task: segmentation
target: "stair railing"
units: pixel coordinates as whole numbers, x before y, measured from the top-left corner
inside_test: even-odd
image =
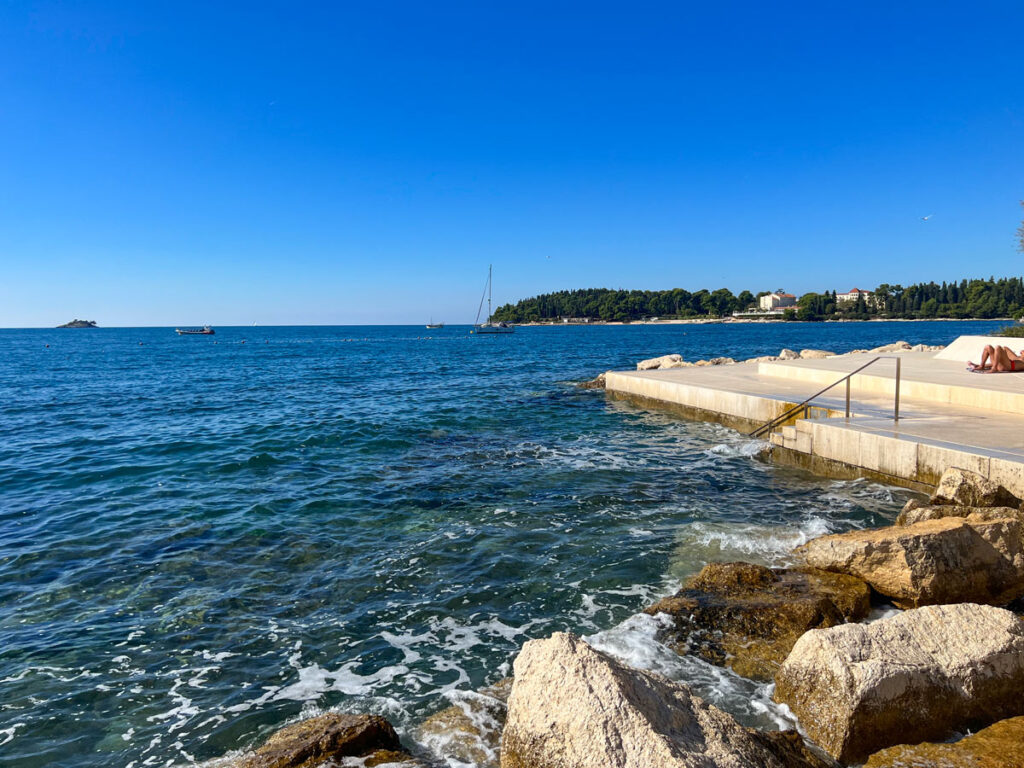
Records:
[[[811,402],[845,381],[845,415],[848,420],[851,415],[851,381],[852,377],[882,359],[892,359],[896,360],[894,403],[894,421],[898,423],[899,419],[900,399],[901,360],[899,356],[883,355],[874,358],[803,401],[770,420],[750,433],[749,437],[759,437],[770,431],[803,409],[805,419],[809,414]]]

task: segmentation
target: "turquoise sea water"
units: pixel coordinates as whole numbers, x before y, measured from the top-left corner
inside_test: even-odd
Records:
[[[887,323],[526,328],[508,337],[472,337],[464,326],[432,331],[409,327],[221,328],[215,337],[176,337],[170,329],[0,330],[0,764],[8,767],[189,765],[253,743],[290,719],[332,708],[383,713],[399,726],[408,744],[445,764],[443,746],[415,742],[416,724],[471,690],[505,676],[521,643],[557,630],[580,631],[614,654],[685,681],[748,723],[771,727],[786,717],[772,706],[766,689],[694,660],[677,658],[655,642],[653,621],[634,614],[710,558],[784,562],[789,548],[815,534],[889,520],[907,497],[906,492],[863,481],[835,482],[768,465],[756,458],[758,444],[719,426],[684,422],[575,389],[570,383],[659,354],[748,357],[808,346],[841,352],[904,339],[912,343],[947,343],[961,333],[986,331],[1000,323]]]

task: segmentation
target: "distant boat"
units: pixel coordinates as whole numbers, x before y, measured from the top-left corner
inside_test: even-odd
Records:
[[[475,324],[475,333],[480,334],[504,334],[513,333],[515,329],[514,325],[503,321],[495,322],[492,319],[491,295],[492,283],[492,265],[489,265],[488,278],[478,311]],[[484,296],[487,300],[488,308],[487,319],[485,323],[479,323],[480,314],[482,310]]]
[[[437,329],[444,328],[444,322],[436,323],[433,322],[432,317],[431,320],[426,326],[427,329]]]
[[[174,329],[178,335],[214,335],[215,331],[208,325],[201,328],[194,328]]]

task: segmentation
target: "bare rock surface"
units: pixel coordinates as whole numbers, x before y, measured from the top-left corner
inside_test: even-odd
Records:
[[[272,734],[261,747],[228,763],[223,768],[312,768],[328,761],[340,762],[345,757],[361,758],[365,766],[396,764],[412,767],[422,765],[404,750],[394,729],[388,721],[379,716],[330,713],[292,724]]]
[[[799,359],[800,355],[795,350],[784,348],[779,351],[778,359],[783,360],[788,360]]]
[[[876,751],[898,744],[937,740],[1008,717],[1024,714],[1024,622],[1005,609],[971,604],[923,607],[869,624],[851,624],[807,632],[798,642],[776,676],[775,698],[794,711],[806,735],[842,762],[860,762]]]
[[[558,632],[548,639],[527,641],[514,664],[514,680],[501,750],[501,768],[800,768],[829,765],[809,751],[796,734],[765,734],[743,727],[729,715],[693,696],[687,688],[652,673],[633,669],[590,647],[577,636]]]
[[[863,768],[1024,768],[1024,717],[1016,717],[1000,721],[974,734],[953,743],[929,743],[896,746],[874,753]]]
[[[457,703],[428,718],[417,730],[416,739],[442,757],[482,768],[496,768],[499,763],[500,736],[506,719],[507,703],[514,679],[510,677],[475,692],[464,693],[458,698]]]
[[[868,350],[869,353],[874,354],[880,354],[905,351],[908,351],[912,349],[912,345],[905,341],[899,341],[884,345]]]
[[[697,366],[707,366],[730,365],[735,364],[736,361],[732,358],[728,357],[719,357],[706,360],[699,360],[694,364]]]
[[[660,369],[669,369],[680,368],[693,367],[697,364],[683,360],[679,360],[663,364]]]
[[[836,356],[836,353],[830,351],[815,349],[805,349],[800,351],[799,355],[800,359],[822,359]]]
[[[577,383],[577,387],[581,389],[605,389],[606,385],[606,373],[602,373],[593,379],[588,381]]]
[[[870,588],[859,578],[810,568],[794,569],[772,569],[757,565],[735,562],[708,564],[675,595],[661,600],[645,610],[648,614],[666,613],[674,619],[669,642],[678,652],[696,655],[714,664],[728,666],[741,675],[760,680],[770,680],[802,634],[811,629],[831,626],[865,618],[870,611]]]
[[[777,355],[765,355],[762,356],[751,358],[745,361],[749,363],[772,362],[776,361],[780,359]]]
[[[824,536],[813,540],[795,550],[810,567],[861,577],[873,588],[902,608],[944,603],[973,602],[999,605],[1007,603],[1024,594],[1024,527],[1019,517],[988,520],[974,514],[966,518],[948,517],[899,526]]]
[[[992,507],[1007,506],[1021,508],[1022,501],[1004,487],[975,472],[952,466],[944,472],[930,502],[933,505],[954,505],[978,507]]]
[[[649,370],[655,370],[664,367],[668,364],[682,361],[682,356],[678,354],[669,354],[658,357],[644,360],[637,363],[636,368],[638,371]]]
[[[919,522],[949,517],[968,518],[974,520],[993,520],[1003,518],[1013,518],[1024,519],[1024,511],[1011,507],[978,507],[955,505],[922,505],[918,503],[908,502],[896,518],[895,525],[900,526],[912,525]]]

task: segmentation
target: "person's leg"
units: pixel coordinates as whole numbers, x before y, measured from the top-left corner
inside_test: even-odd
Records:
[[[1008,372],[1013,370],[1007,348],[1000,346],[996,346],[993,352],[992,359],[993,361],[991,370],[994,372]]]
[[[971,361],[968,361],[968,368],[973,371],[983,371],[987,369],[987,364],[993,356],[994,350],[993,345],[986,345],[983,350],[980,362],[978,365],[974,365]]]

